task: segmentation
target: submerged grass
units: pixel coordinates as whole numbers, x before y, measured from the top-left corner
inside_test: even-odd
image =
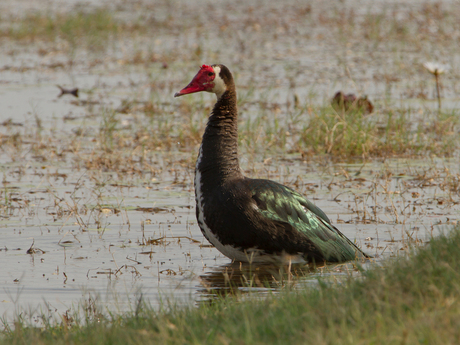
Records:
[[[3,26],[0,30],[0,38],[7,38],[23,42],[46,41],[54,42],[59,41],[65,41],[69,50],[74,53],[77,48],[84,48],[94,51],[99,51],[107,47],[109,40],[122,31],[127,26],[118,21],[108,9],[102,8],[97,8],[86,11],[80,8],[78,8],[67,13],[55,12],[51,13],[47,12],[33,12],[27,13],[24,17]]]
[[[118,150],[141,152],[165,150],[196,151],[210,110],[207,98],[199,104],[196,98],[172,100],[173,90],[183,85],[184,78],[168,71],[192,71],[184,63],[224,62],[230,48],[232,57],[247,63],[234,69],[239,89],[240,125],[240,145],[250,153],[264,152],[314,154],[325,153],[333,157],[378,157],[420,155],[430,153],[442,156],[451,156],[459,147],[459,111],[441,112],[434,118],[430,110],[424,109],[425,114],[391,105],[386,108],[377,104],[375,113],[339,112],[326,105],[301,104],[295,93],[308,87],[316,98],[323,93],[312,86],[314,80],[324,80],[334,84],[347,79],[369,81],[367,70],[372,76],[371,89],[384,82],[389,91],[398,80],[410,80],[410,98],[424,93],[414,87],[419,72],[418,67],[425,56],[408,57],[400,45],[425,41],[450,48],[455,30],[447,30],[448,27],[458,28],[456,10],[440,2],[411,7],[401,12],[398,5],[384,6],[375,13],[371,11],[360,14],[349,6],[301,6],[297,3],[268,10],[264,7],[251,7],[248,11],[230,4],[222,10],[212,7],[206,17],[198,16],[185,5],[180,12],[166,4],[140,3],[132,6],[96,7],[77,5],[69,11],[49,11],[25,12],[17,17],[3,15],[0,19],[0,37],[25,43],[45,41],[51,43],[38,50],[40,55],[55,51],[49,58],[64,50],[69,55],[71,64],[76,61],[89,67],[111,62],[121,66],[146,63],[140,74],[148,73],[151,94],[147,101],[141,96],[144,92],[139,91],[117,109],[95,106],[86,110],[95,116],[102,116],[99,135],[94,141],[102,150],[92,150],[89,158],[110,153],[120,157]],[[327,72],[328,66],[320,76],[302,76],[303,63],[276,63],[277,69],[284,66],[285,71],[275,73],[276,80],[265,74],[260,54],[274,42],[289,42],[293,36],[301,43],[288,43],[296,49],[289,49],[288,56],[294,61],[300,61],[311,52],[302,48],[317,45],[320,40],[337,50],[339,56],[351,54],[362,63],[359,68],[338,57],[339,67]],[[113,54],[102,54],[86,62],[85,54],[78,58],[77,51],[86,50],[90,52],[107,49],[113,43]],[[378,46],[378,51],[395,52],[390,56],[368,54]],[[48,69],[66,66],[60,62],[43,65]],[[219,32],[219,39],[216,43],[207,32]],[[458,88],[446,80],[445,91]],[[13,146],[15,137],[0,138]],[[276,94],[280,90],[288,91],[284,100]],[[143,91],[143,82],[129,86]],[[206,20],[209,16],[215,18],[215,28]],[[299,107],[288,104],[294,95]],[[89,137],[82,136],[73,142],[86,141]],[[324,70],[320,65],[308,68],[314,70]],[[177,44],[170,45],[172,37],[179,40]],[[250,73],[245,72],[253,66],[259,67]],[[375,93],[371,97],[378,100],[381,94]],[[155,62],[162,62],[162,68],[155,67]],[[353,88],[363,88],[360,81]],[[284,89],[283,83],[289,83],[289,89]],[[232,19],[223,14],[234,13]],[[441,51],[444,56],[456,55]],[[244,40],[239,35],[245,31]],[[337,73],[343,68],[347,73]],[[127,68],[123,72],[133,72]],[[181,84],[176,86],[179,77]]]
[[[304,127],[300,134],[301,142],[305,148],[309,149],[316,153],[326,153],[336,156],[359,156],[368,157],[408,155],[417,155],[431,153],[449,157],[453,152],[453,148],[459,148],[458,135],[458,114],[453,110],[448,113],[441,113],[434,117],[428,112],[422,118],[416,119],[417,115],[410,109],[403,109],[391,108],[377,114],[366,114],[360,111],[337,112],[328,107],[310,110],[310,120]],[[426,121],[425,117],[432,117]]]
[[[239,125],[239,142],[242,156],[251,159],[257,156],[263,160],[279,155],[298,154],[322,160],[325,154],[332,159],[390,157],[418,157],[430,154],[442,157],[451,157],[460,147],[459,134],[459,112],[455,110],[439,112],[422,112],[390,106],[371,114],[364,114],[358,111],[350,112],[338,112],[329,106],[309,106],[295,109],[286,105],[268,102],[259,103],[240,100],[240,106],[243,110]],[[45,159],[51,164],[53,160],[62,161],[64,154],[72,157],[73,167],[94,170],[114,171],[119,173],[148,171],[156,168],[149,163],[152,152],[180,152],[189,154],[187,165],[192,169],[213,100],[193,102],[187,100],[174,104],[161,102],[156,96],[149,101],[143,102],[132,99],[123,102],[121,107],[101,106],[90,110],[89,120],[81,122],[72,134],[57,137],[53,131],[27,130],[19,131],[17,135],[2,135],[3,149],[15,160],[19,152],[33,152],[31,159]],[[59,147],[70,147],[60,155]],[[49,155],[49,149],[56,151],[56,155]]]
[[[130,315],[105,315],[99,312],[86,315],[86,320],[79,321],[65,316],[60,325],[48,325],[43,329],[35,328],[18,319],[13,329],[7,328],[3,331],[2,342],[6,344],[34,343],[39,344],[93,344],[100,343],[125,344],[155,342],[166,344],[242,343],[261,344],[265,343],[368,344],[408,343],[439,344],[456,343],[460,336],[460,323],[458,316],[460,309],[460,251],[460,228],[456,228],[451,234],[432,239],[428,247],[417,249],[412,257],[396,259],[364,272],[362,279],[351,278],[337,286],[320,282],[319,288],[310,288],[300,291],[286,291],[277,296],[270,296],[264,300],[244,299],[238,304],[232,297],[211,304],[201,305],[197,308],[178,308],[171,304],[164,311],[154,311],[140,303]]]
[[[113,33],[117,32],[119,25],[113,16],[113,14],[106,9],[102,8],[97,8],[86,12],[81,9],[67,13],[63,13],[55,12],[51,13],[45,12],[35,12],[27,13],[24,18],[4,28],[0,32],[1,36],[19,40],[27,40],[44,39],[53,40],[59,37],[66,39],[70,39],[87,35],[100,35],[103,33]]]

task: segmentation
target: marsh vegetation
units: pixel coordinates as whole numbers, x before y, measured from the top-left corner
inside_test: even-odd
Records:
[[[442,229],[456,225],[459,218],[459,118],[460,8],[453,2],[374,4],[371,9],[365,1],[346,1],[331,5],[321,2],[231,2],[141,1],[83,5],[76,1],[63,6],[51,1],[45,9],[30,1],[24,11],[15,1],[0,3],[0,169],[2,181],[0,196],[0,256],[7,269],[0,271],[0,280],[7,294],[0,302],[0,314],[41,325],[57,321],[66,330],[67,316],[84,315],[98,303],[98,315],[107,322],[105,310],[120,313],[137,308],[139,300],[159,309],[160,299],[171,297],[179,306],[219,299],[218,294],[238,294],[255,293],[255,299],[287,287],[297,290],[318,285],[318,279],[339,281],[363,274],[355,267],[257,269],[235,267],[204,240],[196,223],[193,193],[194,165],[206,120],[214,101],[209,95],[178,99],[172,97],[203,63],[223,63],[231,67],[237,84],[240,114],[239,139],[243,170],[250,176],[273,179],[295,188],[316,203],[347,236],[376,258],[375,266],[411,252],[411,248],[425,245]],[[329,102],[338,90],[368,97],[375,109],[369,114],[356,109],[345,111],[334,109]],[[442,109],[438,108],[436,80],[424,69],[423,62],[435,60],[451,67],[441,78]],[[151,327],[173,330],[188,319],[167,319],[169,323]],[[79,99],[67,94],[59,98],[59,86],[79,88]],[[205,312],[221,314],[221,308],[230,308],[232,299]],[[138,334],[151,335],[143,323]],[[281,303],[269,298],[268,305]],[[132,321],[114,318],[121,323]]]

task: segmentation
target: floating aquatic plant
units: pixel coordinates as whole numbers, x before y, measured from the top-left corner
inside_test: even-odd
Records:
[[[429,71],[429,72],[435,76],[436,84],[437,97],[438,101],[439,111],[441,108],[441,99],[440,94],[439,79],[439,75],[440,75],[444,73],[448,70],[448,66],[444,65],[434,62],[427,62],[422,65]]]

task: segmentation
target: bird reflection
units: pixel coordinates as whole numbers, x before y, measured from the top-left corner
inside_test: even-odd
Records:
[[[216,267],[200,276],[202,288],[198,289],[197,293],[201,295],[199,299],[199,303],[211,303],[215,300],[225,297],[232,296],[239,296],[253,292],[262,293],[279,290],[283,287],[290,287],[295,285],[300,281],[308,283],[310,279],[312,283],[316,284],[317,280],[317,276],[325,266],[299,264],[281,265],[254,265],[242,263],[232,263]]]

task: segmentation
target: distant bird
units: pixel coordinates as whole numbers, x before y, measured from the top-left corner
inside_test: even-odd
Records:
[[[342,111],[357,110],[361,110],[365,113],[369,114],[373,112],[373,106],[371,102],[367,98],[367,96],[365,96],[358,98],[352,93],[346,95],[340,91],[335,94],[335,95],[331,103],[334,108],[338,111]]]
[[[331,224],[329,219],[322,210],[297,192],[290,188],[273,181],[262,179],[252,179],[244,176],[239,166],[238,149],[238,121],[237,98],[234,81],[231,73],[226,66],[219,64],[203,65],[197,74],[187,86],[175,94],[176,97],[197,92],[206,91],[216,94],[217,100],[209,118],[203,137],[196,164],[195,181],[196,214],[199,226],[206,239],[225,255],[234,261],[259,263],[264,262],[342,262],[368,256]]]
[[[58,96],[58,98],[62,97],[63,95],[68,94],[72,95],[77,98],[79,97],[78,95],[79,89],[77,88],[70,89],[66,89],[60,86],[61,85],[55,85],[60,89],[61,92]]]

